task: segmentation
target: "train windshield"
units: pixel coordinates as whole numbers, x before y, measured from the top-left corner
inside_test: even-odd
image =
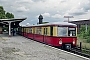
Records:
[[[61,36],[67,36],[67,27],[58,27],[58,34],[56,35]]]
[[[76,28],[68,28],[68,36],[76,36]]]

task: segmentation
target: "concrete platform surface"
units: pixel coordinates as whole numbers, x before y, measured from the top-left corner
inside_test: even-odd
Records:
[[[0,35],[0,60],[88,60],[77,56],[75,56],[71,54],[66,53],[56,49],[50,47],[44,44],[31,40],[21,36],[17,36],[9,37],[5,35],[1,34]]]

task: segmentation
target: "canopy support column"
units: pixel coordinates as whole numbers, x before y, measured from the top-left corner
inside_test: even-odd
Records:
[[[9,37],[11,37],[11,22],[9,20],[8,24],[9,22]]]

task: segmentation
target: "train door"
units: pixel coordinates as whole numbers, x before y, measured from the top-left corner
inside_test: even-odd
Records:
[[[25,29],[26,36],[24,37],[27,37],[27,26]]]
[[[24,26],[22,29],[22,36],[25,34],[23,33],[24,31]]]
[[[70,28],[69,26],[68,31],[68,36],[76,36],[76,28]]]
[[[54,29],[54,27],[52,26],[50,26],[50,36],[53,37],[53,36],[56,31],[53,33]],[[50,43],[52,46],[53,42],[53,39],[51,38]]]
[[[33,27],[33,40],[35,37],[35,27]]]
[[[53,26],[51,26],[50,29],[50,36],[53,36]]]
[[[47,32],[47,28],[45,26],[44,31],[44,43],[48,43],[46,41]]]
[[[24,36],[26,36],[26,26],[24,29]]]

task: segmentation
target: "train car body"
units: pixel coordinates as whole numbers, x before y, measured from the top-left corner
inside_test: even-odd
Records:
[[[25,27],[26,26],[22,27],[20,34],[28,38],[36,40],[40,42],[42,42],[46,44],[48,44],[52,46],[55,46],[60,47],[64,49],[71,49],[71,48],[76,46],[77,40],[77,26],[75,24],[64,22],[57,22],[59,23],[55,22],[56,23],[50,23],[37,25]]]

